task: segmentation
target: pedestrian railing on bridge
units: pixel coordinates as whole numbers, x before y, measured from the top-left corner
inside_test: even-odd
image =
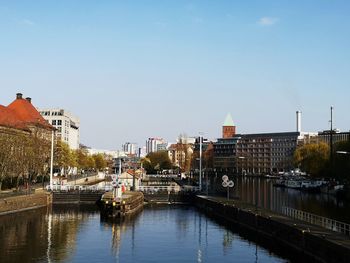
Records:
[[[113,190],[113,186],[111,184],[107,184],[102,186],[100,185],[53,185],[52,189],[50,189],[50,185],[49,184],[46,188],[48,191],[59,192],[84,191],[97,192],[97,191],[104,192],[111,191]],[[195,192],[199,191],[199,187],[195,186],[180,186],[173,185],[169,186],[138,186],[136,190],[147,193],[168,192],[180,192],[178,191],[187,192]]]
[[[288,207],[283,206],[282,209],[282,213],[287,216],[292,218],[295,219],[301,220],[312,224],[320,226],[333,231],[342,233],[346,235],[350,236],[350,225],[345,223],[324,217],[320,216],[314,214],[299,210]]]
[[[50,189],[50,185],[49,184],[46,188],[48,191],[59,192],[81,191],[90,192],[103,192],[112,191],[113,187],[114,186],[110,185],[107,184],[103,186],[97,185],[53,185],[52,189]]]
[[[180,192],[178,191],[187,192],[194,192],[199,191],[199,187],[195,186],[154,186],[140,186],[139,185],[138,190],[145,193],[149,193],[168,192]]]

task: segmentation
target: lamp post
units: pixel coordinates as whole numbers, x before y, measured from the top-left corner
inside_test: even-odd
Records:
[[[333,147],[333,109],[334,109],[332,105],[330,108],[331,112],[330,127],[330,160],[331,172],[331,176],[335,175],[334,174],[334,167],[333,169],[334,164]]]
[[[50,189],[52,192],[53,188],[53,163],[54,147],[54,137],[55,131],[53,128],[51,136],[51,150],[50,167]]]
[[[200,137],[199,135],[200,143],[200,156],[199,171],[199,189],[201,192],[202,188],[202,133],[199,133]]]

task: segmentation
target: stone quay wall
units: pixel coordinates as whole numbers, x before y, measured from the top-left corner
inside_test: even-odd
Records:
[[[0,216],[6,214],[14,213],[46,206],[52,203],[52,195],[43,191],[41,192],[27,195],[17,196],[0,199]]]
[[[250,206],[236,201],[227,202],[220,200],[212,199],[201,196],[197,196],[195,203],[198,208],[210,215],[224,220],[229,224],[233,224],[240,228],[245,229],[254,235],[260,236],[270,241],[270,245],[274,244],[292,253],[297,253],[306,262],[333,262],[341,263],[349,262],[350,256],[350,238],[342,234],[300,221],[295,220],[266,210],[255,210],[254,206]]]

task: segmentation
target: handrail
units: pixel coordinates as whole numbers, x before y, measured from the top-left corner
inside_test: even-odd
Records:
[[[113,190],[113,186],[109,184],[104,185],[106,186],[92,185],[53,185],[53,189],[50,189],[50,185],[49,184],[46,188],[48,191],[59,192],[84,191],[94,191],[92,192],[100,191],[104,191],[104,192]],[[181,191],[186,192],[194,192],[199,191],[199,187],[195,186],[187,186],[172,185],[168,186],[139,186],[137,187],[138,191],[145,192],[160,192],[164,191],[173,192],[177,192]]]
[[[53,185],[53,187],[51,190],[49,185],[45,188],[49,191],[57,192],[58,191],[62,192],[79,191],[90,191],[94,192],[98,191],[102,191],[106,192],[107,191],[111,191],[113,188],[113,186],[111,185],[100,186],[96,185]]]
[[[139,186],[138,189],[139,191],[144,192],[159,192],[166,191],[171,192],[175,191],[176,192],[180,191],[191,192],[199,191],[199,187],[193,186],[181,186],[175,185],[177,186]]]
[[[282,213],[287,216],[296,219],[308,222],[309,223],[320,226],[333,231],[342,233],[349,236],[350,234],[350,224],[349,224],[335,220],[320,216],[310,213],[292,208],[283,206],[282,209]]]

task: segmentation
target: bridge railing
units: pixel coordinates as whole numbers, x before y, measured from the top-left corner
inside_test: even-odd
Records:
[[[178,191],[187,192],[194,192],[199,191],[199,187],[191,186],[150,186],[139,186],[138,189],[139,191],[147,193],[167,192],[180,192]]]
[[[97,185],[53,185],[53,187],[51,190],[49,185],[45,188],[49,191],[60,192],[81,191],[104,191],[104,192],[113,190],[113,186],[109,184],[103,185],[105,186]],[[168,192],[180,192],[178,191],[187,192],[195,192],[199,191],[199,187],[195,186],[182,186],[173,185],[169,186],[138,186],[137,190],[143,192],[147,193]]]
[[[320,226],[333,231],[342,233],[349,236],[350,234],[350,226],[349,224],[338,221],[324,217],[320,216],[310,213],[292,208],[283,206],[285,207],[282,207],[282,213],[287,216],[292,218],[295,219],[301,220],[312,224]]]
[[[99,186],[101,185],[53,185],[53,187],[51,190],[49,185],[45,188],[49,191],[60,192],[80,191],[90,191],[94,192],[98,191],[102,191],[107,192],[105,191],[110,191],[114,188],[113,187],[112,185]]]

